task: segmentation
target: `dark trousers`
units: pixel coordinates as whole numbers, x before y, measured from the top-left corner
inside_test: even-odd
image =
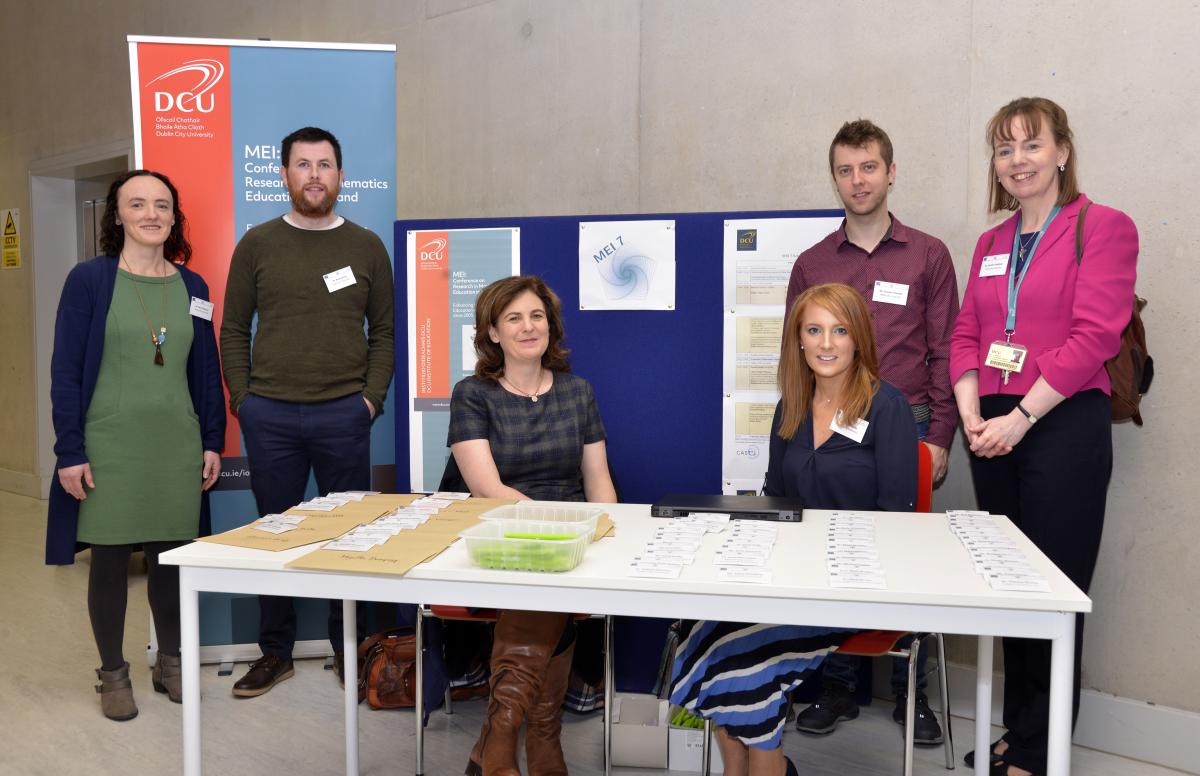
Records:
[[[356,393],[334,400],[309,404],[287,402],[249,395],[238,409],[238,416],[245,441],[253,492],[260,515],[279,513],[303,501],[310,471],[315,477],[319,493],[350,490],[367,490],[370,486],[370,414],[362,396]],[[263,654],[290,659],[296,636],[296,615],[292,597],[259,596],[260,614],[259,644]],[[342,602],[330,600],[328,633],[335,652],[342,652]],[[360,612],[358,619],[361,631],[364,618]]]
[[[1009,455],[990,459],[972,458],[972,472],[979,508],[1008,517],[1084,593],[1089,589],[1099,549],[1105,513],[1107,491],[1112,469],[1112,442],[1109,398],[1099,390],[1089,390],[1068,398],[1038,421]],[[1045,771],[1048,726],[1051,641],[1004,637],[1004,737],[1009,746],[1003,759],[1008,763],[1036,773]],[[1010,413],[1021,397],[996,395],[981,397],[981,414],[985,419]],[[1083,614],[1076,619],[1072,714],[1078,714],[1083,633]]]

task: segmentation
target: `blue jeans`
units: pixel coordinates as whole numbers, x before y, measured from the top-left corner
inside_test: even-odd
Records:
[[[829,655],[823,663],[824,680],[845,685],[853,695],[857,687],[857,657],[844,655],[835,652]],[[894,694],[907,693],[907,661],[902,658],[893,658],[891,678],[891,686]],[[919,691],[924,691],[927,685],[926,676],[927,649],[922,643],[917,662],[917,686]],[[917,439],[923,440],[928,431],[929,421],[916,423]],[[898,642],[897,646],[907,648],[912,642],[912,636],[906,636]]]

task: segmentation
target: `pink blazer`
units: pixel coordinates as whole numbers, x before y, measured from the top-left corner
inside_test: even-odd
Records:
[[[1068,397],[1091,388],[1112,391],[1104,362],[1118,352],[1120,335],[1131,317],[1139,239],[1135,225],[1127,215],[1115,209],[1092,203],[1085,218],[1082,262],[1077,266],[1075,258],[1075,236],[1078,214],[1087,197],[1083,194],[1062,209],[1042,238],[1019,292],[1014,341],[1030,349],[1024,371],[1012,374],[1008,385],[1003,384],[1001,371],[984,365],[990,343],[1003,340],[1007,309],[1007,275],[979,277],[983,256],[1011,252],[1015,228],[1019,228],[1019,212],[981,235],[975,249],[962,306],[951,335],[949,367],[952,385],[971,368],[979,371],[979,395],[1000,394],[1025,395],[1040,374],[1058,392]]]

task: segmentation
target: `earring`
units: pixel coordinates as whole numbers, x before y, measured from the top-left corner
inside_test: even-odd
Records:
[[[1058,169],[1060,173],[1066,172],[1065,171],[1065,163],[1058,165]]]
[[[802,350],[806,349],[805,348],[805,346],[801,345],[800,348]]]

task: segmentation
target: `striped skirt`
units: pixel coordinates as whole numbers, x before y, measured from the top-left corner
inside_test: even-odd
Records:
[[[779,747],[788,708],[788,695],[821,664],[826,655],[836,649],[855,630],[802,626],[701,621],[694,623],[677,648],[673,668],[670,701],[699,717],[708,719],[744,744],[762,749],[773,749]]]

